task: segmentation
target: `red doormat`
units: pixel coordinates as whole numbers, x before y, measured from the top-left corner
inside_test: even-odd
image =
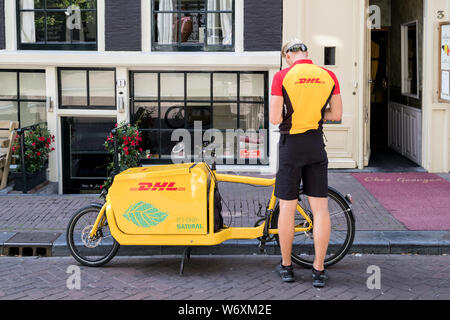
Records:
[[[450,183],[437,175],[428,173],[356,173],[351,175],[358,180],[395,218],[401,222],[410,230],[450,230]]]

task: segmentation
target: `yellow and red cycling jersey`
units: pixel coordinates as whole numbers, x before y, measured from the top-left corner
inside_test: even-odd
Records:
[[[324,114],[326,108],[332,96],[340,93],[340,86],[335,74],[331,71],[316,65],[310,59],[303,59],[297,61],[290,67],[280,71],[274,77],[272,87],[272,95],[283,96],[285,108],[283,114],[283,121],[280,125],[280,132],[284,134],[298,134],[306,132],[310,130],[322,130]]]

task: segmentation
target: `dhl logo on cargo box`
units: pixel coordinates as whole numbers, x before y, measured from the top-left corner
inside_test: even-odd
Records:
[[[130,188],[130,191],[185,191],[185,188],[179,188],[175,187],[176,182],[156,182],[154,183],[138,183],[139,187],[134,187]]]

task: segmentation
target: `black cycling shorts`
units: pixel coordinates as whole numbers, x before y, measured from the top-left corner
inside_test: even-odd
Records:
[[[279,145],[279,165],[276,177],[275,192],[275,196],[282,200],[298,200],[300,183],[303,183],[303,193],[310,197],[326,198],[328,194],[328,159],[323,138],[323,132],[316,130],[311,130],[305,133],[292,135],[288,134],[281,134]]]

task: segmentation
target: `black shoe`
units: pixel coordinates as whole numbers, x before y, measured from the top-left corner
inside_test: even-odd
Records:
[[[319,288],[323,288],[325,285],[325,281],[329,279],[328,275],[326,274],[325,270],[321,271],[317,271],[317,270],[313,268],[312,271],[312,276],[313,280],[312,282],[313,286]]]
[[[289,266],[284,266],[280,263],[281,264],[277,265],[276,270],[279,274],[283,282],[293,282],[295,281],[292,264]]]

